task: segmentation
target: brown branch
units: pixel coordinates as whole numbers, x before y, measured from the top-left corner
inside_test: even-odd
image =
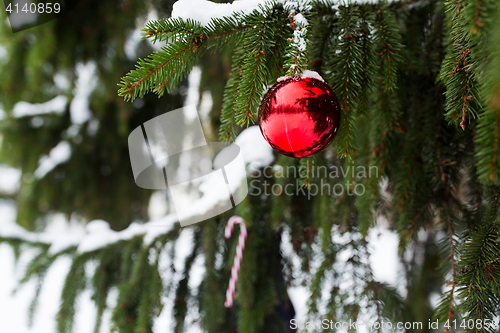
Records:
[[[485,24],[483,21],[479,20],[479,17],[481,5],[481,0],[477,0],[476,3],[476,13],[474,19],[473,34],[476,34],[477,32],[478,26],[484,26]]]
[[[307,177],[305,187],[308,187],[310,180],[312,165],[312,158],[309,158],[308,164]]]
[[[459,71],[464,70],[465,74],[465,80],[463,89],[464,93],[462,109],[462,120],[460,124],[461,128],[465,131],[465,121],[467,109],[467,100],[472,100],[473,96],[468,94],[468,83],[469,75],[470,71],[467,69],[469,53],[470,51],[470,47],[464,48],[462,45],[460,48],[460,54],[455,65],[452,70],[452,76],[455,76]],[[455,114],[454,119],[455,120],[457,116]]]
[[[467,100],[469,100],[470,99],[468,94],[467,93],[468,76],[468,72],[466,72],[466,75],[464,89],[465,90],[463,99],[462,116],[462,120],[460,124],[461,128],[464,130],[465,130],[465,126],[466,110]]]
[[[223,32],[213,35],[207,37],[207,40],[209,40],[217,38],[224,36],[241,31],[251,28],[248,26],[243,26],[236,29]]]
[[[159,34],[167,34],[171,33],[178,34],[186,34],[191,35],[195,37],[198,37],[198,35],[191,31],[185,30],[178,30],[172,29],[174,30],[149,30],[145,31],[145,32],[148,37],[155,37]]]
[[[461,128],[464,130],[465,130],[465,126],[466,110],[466,96],[465,94],[463,99],[462,116],[462,120],[460,124]]]
[[[177,69],[173,69],[166,80],[163,81],[165,82],[160,82],[159,87],[157,91],[160,92],[164,87],[173,75],[175,74],[176,70]],[[185,62],[185,59],[180,62],[179,67]]]
[[[186,34],[191,35],[194,37],[209,40],[224,36],[244,30],[249,28],[249,26],[242,26],[235,29],[226,31],[209,36],[205,36],[201,34],[197,34],[191,31],[187,30],[149,30],[145,31],[146,35],[149,37],[153,37],[159,34],[167,34],[171,33],[176,34]]]
[[[417,214],[413,219],[411,225],[414,225],[419,218],[427,207],[427,205],[423,205],[425,206],[422,206],[419,210]]]

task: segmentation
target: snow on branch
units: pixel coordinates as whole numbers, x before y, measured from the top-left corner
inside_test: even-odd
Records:
[[[301,0],[297,1],[285,1],[251,0],[237,0],[231,3],[217,3],[206,0],[179,0],[174,3],[171,18],[181,18],[185,20],[190,19],[200,22],[203,26],[208,25],[212,19],[222,18],[231,16],[235,13],[249,14],[254,10],[259,8],[259,5],[262,5],[267,2],[283,3],[287,8],[302,8],[312,2],[310,1]],[[298,14],[298,21],[296,17],[297,24],[307,25],[307,21],[302,15]],[[377,3],[379,0],[355,0],[350,3]],[[344,2],[342,1],[334,1],[335,4]],[[391,2],[394,0],[388,0]]]
[[[266,1],[260,0],[237,0],[230,4],[224,3],[216,3],[205,0],[179,0],[174,3],[171,18],[191,19],[199,22],[204,26],[214,19],[219,18],[228,17],[237,12],[249,13],[258,8],[259,4],[262,4]]]

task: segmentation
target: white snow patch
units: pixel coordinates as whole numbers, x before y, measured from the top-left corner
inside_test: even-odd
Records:
[[[257,9],[259,4],[263,4],[265,0],[237,0],[230,4],[222,4],[204,0],[179,0],[174,3],[171,17],[174,18],[191,19],[199,22],[203,25],[207,25],[213,18],[221,18],[230,16],[235,12],[249,13],[255,9]]]
[[[303,15],[304,14],[299,13],[294,16],[294,21],[295,19],[296,24],[300,26],[301,25],[303,26],[308,25],[308,21],[307,20]]]
[[[144,244],[147,245],[151,244],[156,238],[168,232],[173,228],[174,224],[178,222],[177,214],[169,214],[157,220],[154,220],[145,224],[144,225],[145,233],[144,240]]]
[[[38,167],[34,173],[35,177],[40,178],[44,177],[44,176],[58,165],[67,161],[68,161],[71,155],[71,148],[70,144],[66,141],[60,141],[58,145],[51,149],[49,155],[45,155],[40,158]]]
[[[441,294],[434,292],[433,292],[429,294],[429,302],[431,306],[431,308],[435,309],[439,304],[439,299],[440,301]]]
[[[6,48],[0,45],[0,60],[4,60],[7,56],[8,53]]]
[[[202,25],[206,25],[210,22],[212,18],[219,18],[228,17],[237,12],[241,12],[245,14],[251,13],[254,10],[259,8],[259,4],[264,4],[267,0],[236,0],[232,3],[216,3],[205,0],[179,0],[174,3],[171,18],[181,18],[185,20],[190,19],[200,22]],[[293,13],[297,11],[306,11],[310,9],[310,4],[306,1],[283,1],[286,9]],[[295,14],[295,21],[298,25],[305,26],[308,24],[307,20],[301,13]],[[379,0],[355,0],[354,3],[377,3]],[[388,0],[390,3],[397,0]]]
[[[197,290],[201,283],[206,270],[205,267],[204,255],[198,255],[191,268],[189,283],[189,288],[194,291]]]
[[[293,35],[292,44],[301,52],[305,52],[307,46],[307,42],[305,38],[307,33],[307,26],[304,26],[300,28],[298,24],[297,27],[294,31]]]
[[[242,156],[246,164],[248,164],[253,168],[263,167],[271,164],[274,160],[273,150],[263,136],[258,126],[251,126],[240,133],[240,135],[236,138],[235,143],[240,147]]]
[[[325,82],[323,78],[322,78],[320,74],[314,71],[306,70],[304,70],[301,77],[304,78],[314,78],[319,80],[323,82]]]
[[[78,245],[77,252],[81,253],[94,251],[121,240],[128,240],[145,232],[144,228],[144,224],[132,223],[127,228],[122,231],[118,232],[111,230],[108,223],[102,220],[93,220],[86,225],[86,234],[82,239]]]
[[[148,207],[148,213],[149,217],[151,220],[155,220],[165,216],[168,211],[168,206],[166,202],[167,195],[165,191],[155,191],[151,196]]]
[[[185,261],[188,256],[193,252],[194,244],[194,235],[193,228],[186,228],[180,233],[179,237],[175,243],[175,258],[173,263],[175,268],[176,272],[181,273],[185,270]]]
[[[67,104],[67,96],[60,95],[44,103],[37,103],[19,102],[15,104],[12,113],[14,117],[19,117],[32,116],[55,113],[56,114],[60,114],[64,112]]]
[[[94,291],[89,288],[84,290],[77,298],[77,310],[75,314],[74,321],[74,326],[78,328],[81,332],[94,332],[95,320],[97,313],[97,309],[94,302],[92,298]]]
[[[124,51],[126,56],[129,60],[137,60],[137,51],[138,47],[142,40],[141,32],[139,29],[135,29],[130,35],[127,39],[124,47]]]
[[[323,78],[322,78],[320,74],[314,71],[306,70],[305,69],[302,73],[301,78],[314,78],[319,80],[323,82],[325,82]],[[277,82],[280,82],[290,78],[289,76],[282,76],[277,79]]]
[[[13,202],[5,200],[0,200],[0,237],[19,239],[24,241],[50,244],[55,247],[59,247],[75,235],[82,234],[82,230],[81,225],[70,222],[68,225],[66,220],[61,214],[53,216],[50,219],[46,231],[37,233],[28,231],[15,222],[16,216],[16,208]],[[56,253],[55,251],[51,251],[51,253]],[[60,227],[65,224],[64,228]],[[67,248],[66,246],[61,249]]]
[[[371,229],[368,236],[368,246],[370,253],[370,262],[372,267],[375,280],[388,283],[393,286],[396,286],[398,281],[398,274],[400,262],[398,256],[398,237],[397,233],[388,229],[382,225],[378,225]]]
[[[0,166],[0,192],[8,194],[13,194],[17,192],[19,188],[20,184],[21,170],[5,166]]]
[[[96,67],[94,62],[90,62],[86,64],[80,63],[76,65],[77,81],[73,99],[70,106],[70,115],[72,123],[78,125],[82,124],[91,118],[92,114],[89,108],[89,97],[97,84]]]
[[[55,74],[53,78],[55,86],[59,89],[63,91],[65,91],[70,85],[70,83],[68,77],[63,72],[59,72]]]
[[[307,315],[308,311],[307,302],[310,297],[310,293],[307,286],[297,285],[290,287],[287,289],[289,297],[295,311],[295,318],[298,323],[305,323],[307,320]]]
[[[45,233],[47,233],[52,238],[51,245],[48,252],[52,255],[63,251],[71,247],[76,246],[79,244],[85,233],[85,227],[80,223],[71,219],[69,222],[63,214],[57,214],[52,217],[50,222],[45,229]]]
[[[185,106],[188,106],[193,105],[197,106],[199,102],[199,87],[201,79],[201,69],[197,66],[193,68],[188,77],[189,87],[187,91],[187,94],[185,102]]]
[[[60,293],[71,264],[71,259],[67,256],[60,257],[52,264],[47,272],[39,297],[39,303],[34,316],[33,327],[28,327],[28,308],[33,298],[37,280],[33,279],[19,288],[18,281],[22,276],[29,260],[39,252],[35,249],[26,249],[22,251],[21,258],[16,263],[12,248],[6,244],[0,244],[0,265],[2,269],[0,276],[0,322],[2,326],[2,332],[30,333],[37,332],[55,332],[57,323],[55,319],[60,306]],[[92,332],[96,310],[93,302],[87,292],[77,299],[77,311],[74,330],[75,333],[85,333]],[[110,331],[110,318],[109,314],[103,318],[102,332]],[[17,288],[17,293],[13,293]]]
[[[16,217],[17,214],[15,205],[13,201],[9,200],[4,200],[0,199],[0,236],[4,236],[3,229],[3,225],[6,224],[10,224],[15,223]]]
[[[201,118],[204,119],[208,119],[208,117],[213,105],[213,101],[211,93],[208,91],[204,91],[200,102],[199,105],[199,113]]]
[[[13,214],[9,207],[2,204],[0,204],[0,214],[1,212],[4,219],[0,225],[0,236],[4,238],[10,238],[24,240],[31,242],[37,242],[39,238],[37,234],[33,233],[27,231],[16,223],[14,221],[15,217],[15,213]]]
[[[90,136],[95,136],[99,128],[100,124],[99,120],[97,118],[93,118],[88,122],[87,133]]]

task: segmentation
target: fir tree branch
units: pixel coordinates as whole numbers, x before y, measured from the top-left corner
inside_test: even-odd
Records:
[[[143,83],[147,82],[149,79],[160,71],[167,65],[175,60],[180,57],[188,51],[192,49],[195,54],[194,45],[187,45],[176,53],[169,57],[164,61],[152,69],[148,67],[146,67],[149,71],[148,73],[137,80],[134,83],[124,82],[125,88],[120,89],[120,95],[125,96],[128,100],[132,100],[138,95],[137,90],[138,86],[140,88]],[[176,69],[173,69],[169,74],[166,80],[161,80],[165,82],[159,82],[160,89],[164,86],[175,73]],[[181,60],[181,66],[185,60]],[[142,93],[141,97],[144,95]]]
[[[308,27],[307,23],[299,22],[296,21],[296,16],[295,12],[292,12],[289,17],[290,23],[290,27],[293,32],[293,37],[288,39],[288,45],[286,55],[286,57],[283,68],[286,70],[287,76],[300,76],[303,70],[307,69],[307,41]]]
[[[144,29],[146,37],[152,37],[154,42],[172,39],[162,50],[154,53],[144,60],[139,60],[135,70],[128,73],[121,81],[119,95],[124,97],[128,101],[133,101],[137,96],[142,97],[149,91],[154,91],[160,96],[174,88],[189,72],[205,51],[210,48],[219,49],[223,47],[229,48],[249,26],[239,24],[240,14],[235,14],[234,16],[221,19],[214,18],[206,27],[202,27],[196,22],[191,20],[173,19],[148,22],[148,26]]]
[[[207,40],[213,40],[218,38],[223,37],[234,34],[240,32],[241,32],[250,28],[249,26],[240,26],[242,27],[238,27],[232,30],[225,31],[217,33],[207,36]]]
[[[229,142],[235,135],[235,131],[234,116],[238,93],[239,93],[239,88],[242,78],[241,74],[242,70],[240,68],[235,76],[236,77],[232,77],[228,80],[227,87],[225,93],[224,100],[230,100],[229,102],[225,102],[221,114],[221,125],[219,134],[219,138],[225,142]]]
[[[313,2],[312,16],[310,26],[310,35],[309,54],[311,61],[311,69],[321,74],[323,73],[323,65],[327,56],[328,51],[331,46],[334,46],[335,40],[331,35],[339,35],[339,31],[336,30],[337,26],[338,16],[334,15],[338,12],[332,8],[331,4],[320,2]]]
[[[477,84],[476,83],[476,76],[479,64],[478,60],[473,58],[473,53],[479,53],[480,51],[478,44],[473,42],[470,35],[467,31],[467,12],[471,6],[466,6],[464,11],[458,10],[457,4],[449,2],[446,4],[447,12],[447,23],[450,28],[450,39],[445,58],[443,61],[440,75],[440,79],[444,82],[446,89],[445,93],[446,99],[445,109],[447,121],[458,123],[461,118],[460,124],[461,128],[465,131],[465,121],[468,114],[469,120],[477,117],[477,111],[479,107],[476,102],[479,101]],[[475,54],[477,58],[480,54]]]
[[[180,18],[171,18],[151,21],[147,23],[145,28],[142,29],[144,38],[152,38],[153,43],[164,41],[176,42],[181,41],[186,38],[198,38],[204,40],[209,41],[235,34],[249,28],[249,26],[238,24],[243,18],[238,14],[233,14],[233,16],[222,18],[213,18],[206,27],[202,27],[199,22],[190,19],[184,20]]]
[[[478,121],[478,126],[475,139],[476,147],[476,162],[479,178],[483,183],[490,182],[494,182],[498,183],[500,179],[500,163],[499,159],[500,149],[500,47],[500,37],[498,33],[500,27],[500,23],[498,19],[500,12],[500,8],[490,3],[490,7],[486,17],[483,19],[487,24],[484,29],[489,28],[490,32],[488,42],[485,46],[487,60],[483,68],[482,100],[485,106],[483,113]]]
[[[458,289],[458,295],[462,301],[460,308],[464,314],[465,323],[469,320],[479,320],[483,323],[494,318],[500,302],[497,283],[500,279],[500,270],[498,265],[496,264],[500,250],[500,245],[498,242],[498,224],[495,222],[498,216],[499,198],[499,191],[497,187],[491,186],[488,190],[487,201],[489,206],[481,222],[474,231],[470,231],[469,236],[466,241],[461,250],[461,255],[458,264],[461,269],[456,278]],[[495,332],[494,326],[485,327],[481,328],[486,332]],[[479,329],[475,325],[472,327],[467,327],[465,331],[470,332],[474,332]]]
[[[306,158],[300,159],[299,165],[300,177],[299,185],[301,186],[308,187],[311,181],[311,174],[316,164],[315,158],[314,156]]]
[[[252,82],[249,94],[247,95],[246,108],[244,112],[242,117],[240,117],[238,123],[241,125],[248,126],[250,121],[250,120],[254,121],[252,109],[252,100],[256,94],[256,80],[252,80]],[[259,66],[263,60],[264,54],[262,50],[255,51],[255,56],[256,60],[254,66],[252,76],[255,77],[259,74]]]
[[[360,17],[361,21],[359,29],[360,42],[361,48],[363,68],[362,77],[360,84],[361,86],[360,91],[359,114],[362,118],[367,111],[369,102],[369,95],[371,91],[373,82],[372,78],[375,74],[375,68],[376,64],[373,55],[373,42],[369,25],[373,23],[373,15],[366,6],[362,6],[360,12]]]
[[[399,54],[401,48],[399,32],[397,27],[397,23],[393,15],[383,6],[377,11],[376,20],[377,32],[375,36],[378,40],[378,50],[382,65],[383,81],[384,90],[390,92],[397,89],[397,65],[401,58]]]
[[[81,292],[85,289],[86,285],[85,266],[84,268],[85,263],[89,258],[89,254],[85,254],[74,257],[72,264],[65,280],[61,295],[61,302],[59,310],[57,314],[57,333],[71,333],[73,329],[74,320],[75,312],[76,314],[75,306],[77,298]]]
[[[378,136],[387,139],[391,136],[390,132],[397,128],[397,119],[399,118],[400,112],[397,95],[397,87],[398,65],[402,62],[401,49],[403,48],[397,22],[395,16],[389,9],[386,2],[381,2],[375,16],[374,27],[375,27],[374,40],[375,49],[378,51],[379,81],[379,109],[372,121],[375,123],[387,124],[379,129]]]
[[[276,34],[280,32],[282,26],[286,21],[286,14],[280,6],[268,7],[266,16],[256,11],[248,17],[246,24],[254,28],[245,31],[242,39],[244,52],[241,56],[241,74],[243,78],[239,86],[239,92],[234,115],[236,123],[241,126],[246,126],[255,121],[258,107],[264,89],[272,74],[266,67],[266,57],[273,56],[270,53],[274,46],[281,41],[276,41]]]
[[[339,12],[340,18],[338,22],[338,30],[343,31],[338,47],[338,51],[333,49],[330,55],[330,61],[326,65],[334,70],[335,75],[332,81],[338,83],[333,87],[339,97],[342,113],[342,121],[337,136],[338,157],[351,157],[355,149],[355,120],[354,113],[360,88],[361,74],[364,70],[359,60],[362,56],[360,46],[357,42],[357,24],[359,17],[359,11],[357,7],[352,6],[350,7],[339,7]]]
[[[175,18],[149,21],[143,29],[142,28],[144,38],[151,38],[153,43],[164,41],[168,41],[168,38],[179,39],[185,36],[182,35],[188,35],[195,38],[202,34],[203,30],[199,23],[190,19],[186,20]]]
[[[453,230],[447,201],[443,201],[443,206],[445,210],[447,222],[449,236],[450,244],[450,250],[451,250],[450,254],[452,273],[452,278],[449,304],[448,317],[448,322],[451,322],[451,320],[455,315],[453,311],[453,300],[456,283],[455,279],[456,275],[455,258],[455,249],[453,237]],[[445,333],[449,333],[449,328],[445,328]]]

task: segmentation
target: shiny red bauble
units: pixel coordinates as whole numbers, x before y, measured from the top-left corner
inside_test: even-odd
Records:
[[[340,108],[338,100],[334,92],[321,80],[311,77],[302,78],[296,77],[290,77],[279,81],[270,88],[263,98],[260,109],[259,118],[259,126],[264,137],[273,149],[284,155],[301,158],[312,156],[327,147],[332,141],[338,129],[340,121]]]

